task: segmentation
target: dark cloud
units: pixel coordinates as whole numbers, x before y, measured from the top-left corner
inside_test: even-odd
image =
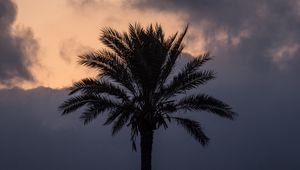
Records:
[[[225,120],[206,113],[182,113],[188,116],[200,121],[211,140],[210,144],[205,149],[183,130],[174,125],[166,131],[160,129],[155,135],[153,157],[153,169],[167,169],[178,170],[187,169],[191,170],[206,169],[215,170],[224,169],[241,170],[266,169],[279,170],[283,169],[298,170],[300,166],[298,159],[300,137],[298,131],[300,117],[298,113],[297,105],[300,100],[298,88],[300,84],[296,77],[284,72],[266,72],[261,74],[257,69],[249,72],[243,72],[242,68],[247,65],[245,61],[241,67],[232,67],[231,62],[225,62],[220,58],[216,58],[205,67],[216,70],[217,74],[217,79],[194,91],[208,93],[229,103],[240,116],[234,121]],[[57,110],[58,105],[67,98],[67,91],[42,88],[38,88],[27,91],[18,89],[0,90],[0,134],[2,134],[0,149],[1,169],[15,170],[20,169],[70,169],[74,170],[93,169],[139,169],[139,153],[131,153],[130,136],[128,130],[123,130],[117,137],[111,137],[111,127],[103,127],[101,118],[84,127],[78,119],[78,112],[62,118]],[[182,61],[186,60],[183,56]]]
[[[19,89],[0,90],[0,132],[1,136],[0,147],[1,152],[0,157],[1,160],[0,169],[14,170],[21,169],[29,170],[30,169],[60,170],[67,169],[77,170],[90,169],[111,169],[110,167],[117,169],[121,169],[126,166],[129,169],[137,169],[135,154],[131,152],[129,137],[122,135],[119,137],[111,138],[110,129],[101,126],[102,122],[97,121],[93,124],[84,127],[82,123],[78,121],[78,115],[65,117],[61,117],[58,111],[58,106],[66,97],[66,91],[62,90],[54,90],[46,88],[39,88],[27,91]],[[118,164],[112,162],[111,160],[118,162]]]
[[[10,0],[1,0],[0,3],[0,49],[1,53],[0,56],[1,60],[0,65],[0,84],[9,85],[14,79],[31,80],[32,82],[33,78],[28,68],[32,63],[36,57],[39,46],[37,40],[34,38],[32,30],[29,28],[22,27],[20,26],[16,28],[11,28],[16,18],[17,12],[17,8],[14,2]]]
[[[175,0],[167,0],[163,1],[153,0],[132,0],[132,6],[138,9],[145,10],[149,9],[170,12],[174,12],[178,11],[186,13],[188,16],[185,22],[203,31],[204,38],[206,42],[206,49],[218,56],[229,56],[235,58],[236,62],[242,62],[245,60],[248,62],[250,67],[254,67],[263,71],[271,71],[274,64],[284,65],[289,62],[300,56],[300,33],[299,29],[300,25],[299,1],[295,0],[268,0],[264,1],[258,0],[250,1],[242,0],[220,0],[216,1],[202,0],[189,0],[185,1]],[[225,32],[227,37],[222,41],[218,40],[220,32]]]

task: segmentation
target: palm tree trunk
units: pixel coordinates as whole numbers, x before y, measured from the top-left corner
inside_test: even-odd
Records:
[[[151,170],[151,165],[152,151],[153,137],[154,131],[151,129],[143,129],[141,132],[141,139],[140,143],[141,153],[141,170]]]

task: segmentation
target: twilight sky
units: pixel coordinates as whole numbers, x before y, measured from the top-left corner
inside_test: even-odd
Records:
[[[82,78],[93,75],[94,73],[76,64],[76,56],[86,51],[103,47],[98,40],[100,29],[108,25],[121,31],[126,31],[128,24],[134,22],[145,24],[157,22],[162,24],[167,34],[182,30],[187,23],[190,27],[185,41],[186,47],[183,57],[191,57],[208,50],[215,57],[206,67],[217,71],[217,79],[198,89],[223,100],[232,106],[239,116],[233,123],[205,113],[188,114],[202,123],[211,141],[208,147],[203,148],[182,130],[173,126],[167,132],[159,131],[155,137],[153,159],[154,169],[191,170],[217,170],[221,169],[242,170],[277,170],[281,169],[296,170],[300,169],[299,157],[300,153],[300,116],[298,107],[300,103],[300,28],[300,0],[218,0],[214,1],[204,0],[77,0],[0,0],[0,156],[0,169],[11,170],[23,170],[42,169],[46,170],[121,169],[139,169],[139,154],[131,152],[129,137],[125,129],[119,136],[110,137],[110,127],[102,127],[100,119],[84,127],[78,120],[78,113],[68,117],[61,117],[56,107],[66,98],[67,91],[61,89]]]

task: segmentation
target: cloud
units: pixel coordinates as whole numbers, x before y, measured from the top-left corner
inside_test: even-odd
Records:
[[[21,26],[14,28],[13,24],[16,18],[17,12],[17,8],[14,2],[10,0],[1,0],[0,3],[0,49],[1,53],[0,55],[1,59],[0,66],[0,84],[9,85],[14,81],[19,80],[28,80],[33,82],[34,78],[30,72],[29,68],[33,63],[39,49],[39,45],[37,41],[34,37],[32,30],[29,28]]]
[[[81,8],[82,10],[82,8],[91,7],[95,6],[97,3],[97,1],[95,0],[68,0],[67,3],[72,6],[79,9]]]
[[[205,67],[213,69],[218,73],[216,79],[192,92],[199,93],[205,92],[223,100],[230,104],[239,115],[233,122],[219,118],[208,113],[182,113],[187,117],[191,117],[200,121],[211,140],[210,144],[205,149],[183,130],[173,125],[166,131],[160,130],[155,133],[153,156],[153,168],[179,170],[185,169],[196,170],[200,168],[213,170],[226,169],[239,170],[268,169],[277,170],[282,169],[297,170],[300,166],[298,159],[300,137],[298,131],[300,118],[297,107],[300,81],[294,76],[284,72],[268,72],[262,73],[258,70],[251,70],[251,72],[242,72],[246,64],[239,67],[233,67],[231,62],[225,62],[220,58],[216,58]],[[0,132],[3,136],[0,147],[1,152],[0,159],[4,163],[0,164],[0,169],[16,170],[21,168],[26,169],[70,169],[74,170],[93,169],[139,169],[139,153],[131,153],[130,136],[128,130],[122,130],[119,136],[111,137],[111,128],[102,126],[103,121],[101,117],[85,127],[78,119],[79,111],[67,116],[61,117],[57,109],[60,103],[67,98],[67,91],[42,88],[27,90],[18,89],[0,90]],[[182,57],[183,63],[186,58]]]
[[[300,116],[298,107],[300,99],[299,93],[300,81],[298,74],[300,70],[299,44],[299,13],[295,8],[300,6],[290,0],[284,1],[228,1],[222,0],[213,2],[204,0],[198,1],[189,0],[185,1],[135,1],[133,6],[142,10],[149,9],[154,10],[175,11],[179,10],[188,14],[188,19],[192,27],[191,31],[199,30],[204,33],[205,45],[216,57],[204,67],[217,71],[217,79],[192,92],[205,92],[223,100],[232,106],[239,115],[234,122],[218,118],[207,113],[186,113],[186,117],[192,117],[201,122],[211,140],[210,144],[204,149],[197,143],[182,129],[172,126],[166,131],[159,131],[155,133],[153,157],[153,169],[192,170],[204,169],[215,170],[223,169],[240,170],[267,169],[278,170],[285,169],[296,170],[300,168],[298,157],[300,150],[299,120]],[[100,126],[103,122],[101,118],[86,126],[82,125],[78,118],[78,112],[62,118],[57,110],[58,105],[67,98],[67,92],[63,90],[57,90],[45,88],[39,88],[30,90],[13,89],[9,90],[0,90],[0,134],[2,134],[0,149],[0,169],[16,170],[21,169],[41,169],[45,170],[62,169],[82,170],[87,169],[139,169],[139,153],[131,153],[128,130],[123,130],[119,136],[111,137],[111,128]],[[65,56],[68,62],[67,52],[77,51],[77,40],[69,39],[61,42],[61,57]],[[13,19],[7,19],[3,22],[13,21]],[[198,35],[192,34],[190,38]]]
[[[70,64],[72,61],[73,60],[78,58],[73,56],[84,54],[83,53],[93,50],[91,49],[93,48],[84,45],[76,39],[74,38],[67,38],[69,39],[62,40],[60,44],[59,53],[60,57],[65,61]],[[77,65],[77,62],[73,62],[76,63]]]
[[[246,60],[252,66],[262,70],[270,70],[275,65],[280,67],[299,57],[300,51],[298,47],[300,43],[300,32],[298,28],[300,27],[299,2],[295,0],[289,0],[283,1],[279,0],[271,1],[262,1],[256,0],[252,1],[240,0],[233,0],[229,1],[225,0],[214,1],[202,0],[189,0],[185,1],[175,0],[167,0],[163,1],[153,0],[131,0],[132,7],[142,10],[150,10],[176,12],[183,12],[187,14],[186,20],[195,30],[192,36],[201,35],[205,42],[205,49],[211,51],[213,54],[223,56],[230,56],[234,58],[239,62],[239,60]]]
[[[88,9],[93,9],[98,6],[99,1],[95,0],[67,0],[67,4],[75,9],[76,11],[80,11]]]
[[[1,161],[0,169],[7,169],[11,170],[24,169],[42,169],[46,170],[61,169],[83,170],[84,169],[111,169],[110,167],[117,169],[121,169],[126,166],[129,169],[137,169],[138,165],[134,164],[138,157],[131,151],[129,140],[129,136],[122,135],[113,139],[111,136],[110,129],[106,127],[102,127],[102,122],[97,121],[85,127],[78,119],[78,114],[62,117],[57,108],[62,101],[66,98],[66,91],[62,90],[55,90],[41,87],[30,90],[15,89],[5,90],[0,90],[0,133],[2,134],[0,147],[1,153],[0,157]],[[111,160],[117,161],[118,164],[111,162]]]

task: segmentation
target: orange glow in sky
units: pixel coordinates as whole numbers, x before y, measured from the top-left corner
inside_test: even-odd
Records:
[[[60,88],[68,86],[73,82],[88,76],[93,76],[92,72],[75,63],[78,55],[90,49],[98,49],[102,47],[98,39],[101,28],[109,26],[121,31],[126,31],[129,23],[139,22],[144,25],[151,23],[159,23],[163,25],[167,34],[174,33],[177,31],[181,31],[186,24],[184,18],[184,14],[176,13],[177,14],[148,11],[140,11],[129,7],[121,0],[102,1],[96,4],[79,6],[71,5],[72,0],[53,0],[49,1],[31,0],[15,0],[18,7],[18,14],[15,26],[23,25],[31,28],[40,45],[37,61],[30,69],[36,80],[36,83],[27,82],[23,82],[20,86],[27,89],[38,86],[44,86],[54,88]],[[198,41],[195,45],[201,50],[202,41]],[[200,52],[196,50],[190,52]]]

